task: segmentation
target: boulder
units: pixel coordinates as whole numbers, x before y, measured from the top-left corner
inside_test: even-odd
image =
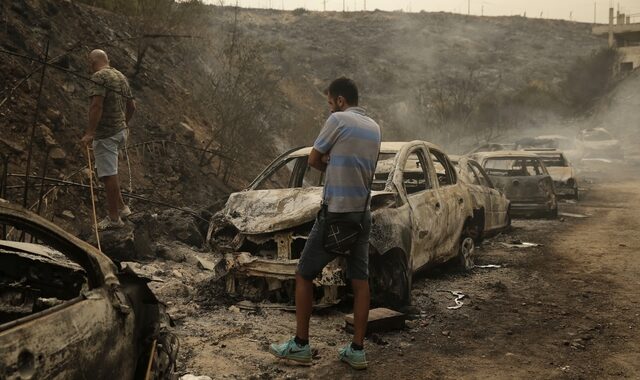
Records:
[[[100,232],[101,251],[115,261],[128,261],[136,259],[135,238],[133,228],[128,225],[122,228],[106,230]],[[92,245],[97,246],[96,242],[95,233],[92,232],[90,236],[88,236],[87,241]]]
[[[50,150],[49,155],[50,158],[55,164],[60,165],[64,165],[66,161],[66,153],[62,148],[58,147],[55,147]]]

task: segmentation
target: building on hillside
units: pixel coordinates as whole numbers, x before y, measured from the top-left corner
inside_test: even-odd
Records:
[[[618,12],[614,22],[614,8],[609,8],[609,25],[600,25],[592,27],[592,33],[596,35],[608,36],[609,42],[609,47],[617,47],[621,55],[620,72],[628,72],[640,67],[640,23],[631,23],[631,16]]]

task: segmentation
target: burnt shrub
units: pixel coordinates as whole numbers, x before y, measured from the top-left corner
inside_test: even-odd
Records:
[[[565,79],[561,84],[562,94],[570,106],[577,112],[585,111],[592,106],[601,97],[605,95],[615,82],[615,78],[616,74],[615,69],[620,59],[619,52],[615,49],[607,48],[603,48],[592,52],[588,57],[579,57],[572,65]]]

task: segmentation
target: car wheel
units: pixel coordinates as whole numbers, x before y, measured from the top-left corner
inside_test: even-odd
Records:
[[[460,245],[458,255],[458,261],[460,266],[463,270],[467,271],[471,270],[474,266],[475,243],[474,234],[474,227],[466,226],[462,233]]]
[[[411,269],[407,262],[404,252],[397,250],[392,250],[382,255],[371,255],[369,264],[370,270],[369,282],[371,289],[372,297],[375,303],[397,309],[410,304],[411,300],[411,280],[412,278]]]

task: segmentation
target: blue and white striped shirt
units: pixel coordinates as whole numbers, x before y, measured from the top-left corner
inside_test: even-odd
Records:
[[[343,112],[335,112],[327,120],[314,144],[314,149],[323,154],[330,153],[330,158],[326,172],[324,187],[323,202],[328,205],[328,211],[337,213],[354,212],[362,212],[365,208],[365,203],[370,190],[369,185],[375,170],[381,141],[381,133],[379,125],[365,114],[364,108],[356,107],[351,107]]]

